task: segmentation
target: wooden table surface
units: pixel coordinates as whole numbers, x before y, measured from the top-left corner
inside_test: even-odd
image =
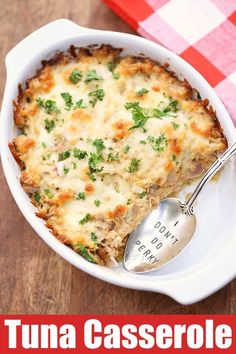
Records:
[[[128,313],[156,314],[165,313],[201,314],[208,313],[236,313],[236,279],[232,282],[209,298],[191,306],[181,306],[171,299],[164,295],[121,288],[98,280],[82,272],[69,264],[49,248],[35,233],[21,214],[10,193],[0,167],[0,209],[1,213],[0,220],[0,313],[14,314],[27,313],[68,314],[105,313],[109,314]],[[1,22],[0,29],[0,97],[2,97],[5,78],[4,58],[7,52],[20,40],[39,27],[53,20],[60,18],[68,18],[82,25],[95,28],[127,32],[132,33],[132,30],[99,0],[1,0],[0,13]]]

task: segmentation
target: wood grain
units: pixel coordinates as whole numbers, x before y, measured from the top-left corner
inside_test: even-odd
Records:
[[[128,314],[135,313],[149,314],[172,313],[197,314],[212,313],[223,313],[228,314],[236,312],[236,281],[232,282],[224,288],[207,299],[191,306],[181,306],[171,299],[164,295],[125,289],[98,280],[80,271],[66,262],[51,250],[34,232],[25,220],[18,209],[10,193],[5,181],[2,170],[0,170],[0,181],[1,185],[0,198],[0,208],[1,212],[0,225],[0,313],[16,314],[25,313],[56,313],[67,314],[106,313],[111,314],[124,313]],[[0,13],[1,24],[0,29],[0,74],[1,78],[0,87],[0,95],[2,96],[5,78],[4,58],[7,52],[20,40],[39,27],[53,20],[60,18],[68,18],[82,25],[95,28],[128,32],[132,33],[131,29],[114,14],[99,0],[13,0],[1,0]]]

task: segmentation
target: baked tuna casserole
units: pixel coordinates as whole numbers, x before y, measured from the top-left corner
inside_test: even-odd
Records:
[[[162,66],[149,58],[128,56],[121,57],[122,50],[103,45],[99,47],[79,48],[71,47],[68,52],[58,54],[52,60],[45,62],[35,76],[27,81],[25,87],[20,86],[18,98],[14,101],[14,119],[20,133],[10,144],[10,148],[21,169],[21,184],[38,210],[37,215],[45,220],[46,225],[59,240],[71,247],[89,261],[100,264],[114,265],[121,258],[128,236],[151,210],[156,207],[160,199],[177,193],[183,186],[201,176],[227,146],[219,123],[207,100],[202,101],[196,91],[185,81],[179,81],[166,65]]]

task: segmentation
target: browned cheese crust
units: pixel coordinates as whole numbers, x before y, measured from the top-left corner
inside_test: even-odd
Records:
[[[14,103],[14,121],[21,132],[9,145],[13,155],[21,169],[21,184],[38,210],[37,215],[45,220],[47,226],[57,238],[85,257],[88,261],[101,264],[114,265],[120,259],[128,236],[161,199],[179,192],[183,186],[200,177],[226,147],[227,143],[218,120],[207,99],[201,100],[198,93],[186,80],[180,81],[167,67],[149,58],[143,57],[122,56],[122,50],[105,45],[80,48],[71,47],[67,52],[59,53],[49,61],[44,61],[34,77],[28,79],[24,87],[19,84],[19,94]]]

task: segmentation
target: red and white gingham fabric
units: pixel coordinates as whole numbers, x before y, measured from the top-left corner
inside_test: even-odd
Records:
[[[208,81],[214,88],[226,106],[235,124],[236,124],[236,0],[104,0],[104,2],[143,36],[159,43],[172,50],[194,66]]]

